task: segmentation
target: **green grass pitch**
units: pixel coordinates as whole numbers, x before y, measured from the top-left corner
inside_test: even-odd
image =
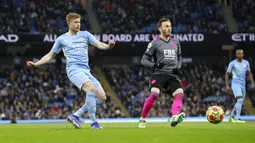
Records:
[[[100,124],[105,128],[102,130],[92,130],[89,128],[89,124],[83,124],[83,129],[75,129],[69,124],[20,124],[4,125],[0,125],[0,143],[255,143],[255,122],[249,122],[245,124],[223,123],[215,125],[208,123],[188,123],[186,122],[181,124],[174,128],[170,127],[168,123],[147,123],[147,129],[137,129],[137,123],[116,123]]]

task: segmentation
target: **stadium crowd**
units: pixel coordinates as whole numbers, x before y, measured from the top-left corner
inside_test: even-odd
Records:
[[[39,69],[29,69],[23,66],[16,66],[3,70],[1,67],[0,74],[0,119],[56,119],[58,118],[63,119],[83,105],[85,101],[84,93],[81,93],[69,80],[66,75],[64,65],[58,66],[57,66],[51,64],[40,67]],[[234,105],[234,97],[225,92],[224,73],[226,68],[223,64],[195,63],[187,63],[183,65],[183,69],[180,78],[184,87],[185,93],[183,111],[189,116],[204,116],[208,107],[214,105],[218,105],[223,107],[224,111],[230,112]],[[134,63],[132,66],[118,65],[110,65],[106,66],[102,69],[111,86],[132,117],[139,117],[142,109],[143,103],[149,94],[150,90],[149,84],[151,72],[152,71]],[[163,92],[150,113],[149,116],[158,116],[162,117],[171,116],[171,105],[173,98],[168,94]],[[125,117],[120,108],[116,107],[109,94],[107,94],[107,101],[98,107],[97,112],[98,118],[112,118]],[[245,109],[241,112],[244,115],[248,114]],[[82,118],[87,118],[88,114],[84,114]]]
[[[102,28],[105,33],[119,32],[124,33],[151,32],[155,32],[157,29],[157,22],[160,17],[165,17],[170,18],[173,26],[173,31],[176,32],[196,33],[203,32],[219,33],[220,32],[228,32],[228,27],[224,22],[224,18],[223,11],[221,3],[217,0],[211,0],[207,1],[201,0],[194,0],[190,1],[186,0],[172,0],[171,2],[167,0],[161,0],[159,1],[151,0],[95,0],[93,2],[93,7],[98,18],[101,24]]]
[[[158,18],[164,16],[170,18],[173,25],[173,32],[178,33],[183,32],[190,33],[209,32],[213,33],[228,32],[228,28],[224,21],[223,10],[221,5],[218,0],[194,0],[190,1],[186,0],[172,0],[169,4],[169,0],[93,0],[93,8],[105,34],[119,32],[126,33],[149,32],[155,32]],[[23,66],[17,66],[4,69],[0,68],[0,119],[46,119],[65,118],[71,113],[83,105],[85,101],[85,97],[68,79],[65,72],[65,65],[46,65],[38,69],[29,69]],[[65,19],[66,14],[70,12],[76,12],[82,15],[81,23],[82,30],[90,28],[86,12],[79,0],[64,0],[60,1],[44,0],[0,0],[0,33],[29,33],[33,34],[40,33],[62,33],[66,31],[67,27]],[[183,111],[189,116],[204,116],[208,107],[212,105],[219,105],[223,107],[225,111],[230,111],[233,107],[235,102],[233,96],[229,95],[225,92],[224,75],[226,68],[224,64],[194,63],[188,63],[183,65],[183,70],[180,78],[184,87],[185,93]],[[133,117],[139,117],[143,104],[150,90],[149,84],[151,71],[139,65],[135,65],[129,66],[107,66],[103,67],[104,73],[119,98]],[[255,23],[254,19],[255,15],[255,2],[252,0],[235,0],[233,3],[233,11],[238,23],[239,32],[255,32]],[[107,92],[107,101],[98,107],[96,115],[100,118],[108,118],[125,117],[118,106],[117,108]],[[171,116],[170,108],[173,97],[163,92],[149,116]],[[254,106],[255,108],[255,98],[251,97]],[[248,114],[244,109],[242,114]],[[83,117],[89,117],[85,113]]]
[[[1,2],[0,9],[0,20],[1,18],[0,25],[1,25],[0,29],[0,33],[4,34],[7,33],[34,33],[32,34],[41,33],[63,33],[68,30],[66,23],[65,16],[70,12],[76,12],[82,15],[81,20],[81,27],[83,30],[89,28],[88,18],[85,10],[79,0],[63,0],[59,1],[45,0],[6,0]]]
[[[195,64],[184,64],[182,76],[180,78],[184,87],[185,95],[184,99],[183,110],[187,116],[204,116],[209,106],[216,105],[222,106],[224,110],[230,112],[234,106],[235,102],[234,96],[228,94],[225,90],[224,73],[226,67],[222,64],[197,63]],[[139,117],[142,109],[143,103],[147,97],[150,89],[149,86],[151,71],[138,65],[131,66],[108,66],[104,67],[105,74],[116,93],[133,117]],[[149,116],[171,116],[171,105],[173,98],[168,94],[164,93],[159,96],[160,97]],[[244,109],[241,114],[248,114]]]
[[[206,32],[215,33],[228,32],[228,27],[224,21],[224,12],[222,6],[221,1],[217,0],[208,0],[210,1],[198,0],[189,1],[187,0],[174,0],[170,2],[167,0],[162,0],[158,1],[152,0],[93,0],[92,3],[94,11],[100,23],[104,33],[114,33],[119,32],[123,33],[156,32],[157,27],[156,23],[159,17],[165,17],[170,18],[173,25],[173,31],[176,33],[186,32],[184,33],[193,33]],[[60,1],[42,0],[0,0],[0,16],[1,22],[0,33],[64,33],[67,29],[65,18],[66,14],[70,12],[76,12],[82,15],[81,20],[81,26],[83,30],[90,29],[87,13],[80,0],[64,0]],[[255,2],[251,0],[233,0],[233,12],[238,24],[238,32],[254,32],[255,30],[254,19],[255,13],[253,9],[255,8]]]
[[[233,0],[233,9],[234,15],[237,20],[238,24],[238,31],[241,32],[255,32],[255,18],[254,20],[255,14],[255,10],[254,12],[255,6],[255,1],[253,0]]]
[[[85,102],[85,98],[84,93],[81,93],[67,78],[64,65],[58,67],[51,65],[46,65],[38,69],[29,69],[25,67],[8,68],[4,70],[0,68],[0,119],[65,119],[70,114],[80,108]],[[106,102],[98,106],[97,111],[97,116],[100,118],[111,118],[124,117],[123,113],[122,113],[120,108],[116,107],[110,97],[108,93]],[[86,118],[89,116],[85,113],[82,117]]]

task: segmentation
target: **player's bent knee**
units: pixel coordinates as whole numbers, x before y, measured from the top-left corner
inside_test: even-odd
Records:
[[[238,103],[242,104],[244,100],[243,98],[238,98],[237,101]]]
[[[182,88],[178,88],[178,89],[174,91],[172,95],[174,96],[178,94],[183,94],[184,92]]]
[[[94,86],[92,82],[89,81],[85,83],[82,85],[82,90],[86,92],[95,92],[95,90]]]
[[[102,96],[98,97],[103,103],[107,98],[105,94]]]
[[[102,101],[105,101],[107,98],[105,94],[102,98]]]
[[[104,92],[103,88],[97,88],[96,91],[96,97],[103,102],[107,99],[105,91]]]
[[[152,87],[151,90],[151,92],[154,92],[158,94],[160,93],[160,89],[155,87]]]
[[[242,96],[238,96],[234,97],[237,99],[244,98]]]

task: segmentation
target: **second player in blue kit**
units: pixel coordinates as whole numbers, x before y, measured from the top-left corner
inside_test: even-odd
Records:
[[[234,107],[230,116],[228,116],[231,122],[245,123],[245,121],[241,120],[240,117],[241,112],[244,99],[245,99],[246,91],[246,76],[248,76],[248,79],[251,83],[251,87],[254,88],[254,85],[253,76],[250,69],[250,65],[248,61],[244,59],[243,58],[244,55],[243,50],[239,49],[236,52],[236,59],[230,62],[225,76],[226,88],[228,92],[230,91],[230,87],[228,82],[229,80],[229,74],[231,74],[232,75],[231,88],[237,101]]]

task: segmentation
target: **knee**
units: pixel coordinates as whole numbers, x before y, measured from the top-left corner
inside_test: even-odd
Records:
[[[175,90],[172,95],[175,97],[177,94],[184,94],[184,92],[182,88],[179,88]]]
[[[84,83],[82,86],[82,90],[85,92],[95,92],[95,89],[93,83],[89,81],[89,82]]]
[[[105,93],[100,99],[102,102],[106,101],[107,98]]]
[[[238,103],[242,104],[244,100],[243,98],[238,98],[237,101]]]
[[[102,89],[102,93],[101,100],[103,103],[107,98],[105,91]]]
[[[160,89],[155,87],[152,87],[151,89],[151,93],[152,92],[159,94],[160,93]]]
[[[100,101],[104,102],[107,98],[105,91],[101,88],[97,88],[96,91],[96,96]]]

